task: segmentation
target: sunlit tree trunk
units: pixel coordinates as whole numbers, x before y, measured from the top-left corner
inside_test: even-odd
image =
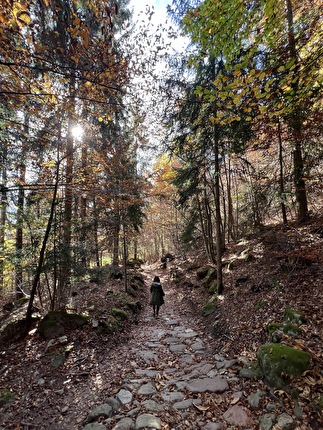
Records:
[[[85,193],[81,193],[80,203],[81,233],[80,237],[81,241],[80,246],[82,250],[82,254],[81,261],[82,266],[86,268],[87,266],[86,250],[87,238],[87,224],[86,220],[87,214],[87,197]],[[82,151],[82,174],[83,178],[86,178],[87,158],[87,150],[84,144]]]
[[[65,173],[65,185],[64,208],[63,230],[62,253],[64,258],[61,259],[62,265],[60,272],[60,276],[58,292],[59,296],[59,307],[65,306],[65,297],[67,293],[70,280],[72,259],[71,248],[72,230],[73,196],[73,167],[74,163],[73,148],[73,138],[70,132],[71,125],[69,122],[69,131],[67,139],[67,148],[66,155],[67,153]]]
[[[15,279],[15,295],[16,299],[23,297],[22,287],[23,283],[22,255],[23,251],[23,236],[24,214],[24,209],[25,193],[24,188],[26,177],[26,171],[25,156],[26,150],[24,145],[21,150],[21,163],[17,166],[18,172],[17,177],[18,189],[17,210],[16,233],[15,249],[16,251]],[[28,135],[29,123],[29,117],[26,113],[24,120],[24,131],[25,135]]]
[[[15,295],[16,299],[23,297],[22,287],[23,281],[22,261],[23,243],[23,226],[24,200],[25,198],[24,187],[26,168],[25,164],[20,164],[18,167],[19,171],[18,178],[18,190],[17,211],[16,234],[15,246],[16,252],[15,278]]]

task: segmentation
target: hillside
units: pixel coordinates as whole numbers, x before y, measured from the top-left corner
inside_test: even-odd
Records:
[[[264,414],[268,405],[273,405],[278,420],[274,428],[322,429],[321,405],[313,407],[314,400],[322,397],[322,352],[323,328],[322,290],[323,270],[323,219],[317,218],[303,225],[286,228],[279,226],[268,228],[235,244],[229,244],[224,259],[225,294],[212,302],[212,306],[204,306],[214,295],[209,292],[212,282],[199,274],[206,262],[191,255],[178,257],[163,270],[158,263],[140,269],[146,284],[139,283],[127,295],[123,291],[123,282],[109,279],[99,283],[84,283],[75,287],[76,294],[71,302],[72,310],[90,315],[90,323],[75,330],[69,330],[55,342],[43,339],[35,328],[24,341],[2,344],[0,353],[1,407],[1,425],[6,429],[94,429],[120,429],[143,428],[140,422],[150,416],[156,417],[155,428],[168,429],[227,429],[239,428],[238,422],[227,416],[233,407],[247,423],[240,428],[259,428],[259,420]],[[303,419],[295,414],[295,406],[288,390],[274,390],[258,379],[244,379],[238,376],[243,360],[253,360],[259,347],[269,340],[267,324],[281,321],[284,311],[289,306],[302,312],[306,318],[296,338],[281,334],[281,342],[295,346],[310,353],[313,361],[313,370],[297,382]],[[148,302],[149,286],[154,274],[160,275],[166,294],[160,317],[154,320]],[[216,382],[228,383],[221,393],[191,385],[184,376],[201,372],[203,367]],[[119,395],[121,390],[131,394],[131,401],[124,401],[121,408],[110,416],[104,411],[95,416],[96,408]],[[292,419],[293,427],[278,427],[280,418],[285,413]],[[251,396],[264,392],[256,406],[252,403]],[[10,313],[2,312],[2,324]],[[173,279],[176,272],[178,282]]]

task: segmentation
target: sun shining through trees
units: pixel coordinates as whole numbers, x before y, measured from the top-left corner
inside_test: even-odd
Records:
[[[84,134],[84,130],[82,126],[83,125],[77,124],[72,127],[71,132],[74,138],[78,140],[80,140]]]
[[[322,33],[320,1],[261,0],[247,5],[241,1],[197,0],[106,2],[95,0],[78,2],[54,0],[45,9],[41,0],[27,1],[4,5],[0,14],[1,57],[0,70],[1,174],[0,217],[0,284],[8,293],[29,285],[40,254],[44,265],[40,270],[40,285],[46,285],[43,298],[53,308],[60,305],[68,286],[77,279],[88,276],[92,268],[112,263],[116,266],[133,257],[157,258],[162,252],[189,252],[197,246],[221,272],[221,255],[227,243],[273,222],[305,221],[323,205],[320,191],[322,152]],[[44,233],[47,237],[47,249],[41,250]]]

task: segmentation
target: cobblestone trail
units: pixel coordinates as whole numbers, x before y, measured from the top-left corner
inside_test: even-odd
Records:
[[[183,430],[196,429],[211,430],[232,429],[236,428],[253,429],[259,428],[259,421],[252,415],[252,408],[258,408],[261,397],[264,393],[256,392],[253,398],[248,399],[250,407],[245,407],[245,402],[239,402],[243,397],[243,379],[238,375],[240,367],[235,359],[229,360],[220,354],[214,354],[209,347],[215,339],[204,335],[199,327],[197,315],[190,314],[189,310],[181,307],[182,292],[162,281],[166,292],[165,305],[161,309],[159,317],[154,318],[150,307],[146,305],[133,338],[119,349],[119,358],[126,357],[126,371],[118,389],[114,394],[90,413],[83,422],[83,430],[129,430],[150,429]]]

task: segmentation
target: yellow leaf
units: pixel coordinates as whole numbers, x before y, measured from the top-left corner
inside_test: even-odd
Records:
[[[21,24],[28,25],[31,23],[31,19],[29,13],[26,11],[21,11],[17,13],[17,19]]]
[[[241,103],[241,98],[238,96],[237,96],[233,99],[233,103],[236,105],[242,104]]]
[[[206,411],[210,408],[209,407],[198,405],[194,403],[192,404],[200,411]]]
[[[70,58],[76,63],[74,64],[78,64],[79,59],[78,58],[77,56],[71,56]]]
[[[232,405],[234,405],[238,403],[240,399],[237,397],[233,398],[233,400],[229,403]]]
[[[99,122],[102,122],[103,120],[102,116],[101,118],[100,116],[98,119]]]
[[[278,68],[278,72],[281,72],[285,70],[285,66],[281,66]]]
[[[54,167],[56,163],[54,160],[50,160],[46,162],[44,162],[42,163],[42,167]]]

